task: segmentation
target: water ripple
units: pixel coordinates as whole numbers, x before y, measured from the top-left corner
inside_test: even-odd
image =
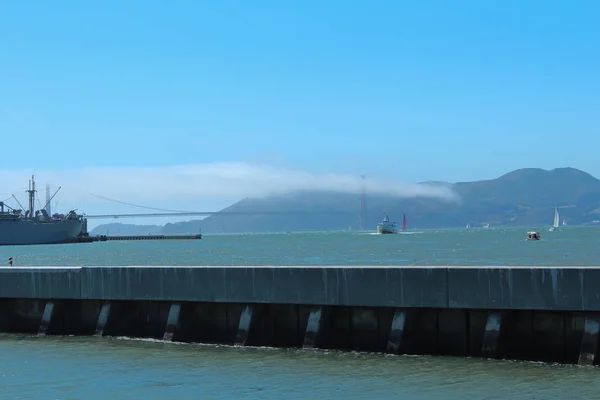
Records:
[[[600,382],[596,379],[597,369],[538,363],[444,357],[396,356],[332,351],[248,348],[186,344],[174,344],[157,341],[102,338],[19,337],[3,334],[0,338],[0,398],[36,399],[41,398],[129,399],[133,398],[162,399],[169,397],[180,399],[315,399],[320,398],[373,399],[383,398],[390,399],[521,399],[596,398],[600,388]]]

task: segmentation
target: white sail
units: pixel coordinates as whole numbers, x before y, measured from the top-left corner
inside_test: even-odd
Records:
[[[553,224],[553,227],[556,228],[559,226],[559,214],[557,208],[555,208],[555,212]]]

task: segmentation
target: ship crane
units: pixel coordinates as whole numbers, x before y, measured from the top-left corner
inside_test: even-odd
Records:
[[[4,213],[4,209],[6,208],[9,210],[13,211],[13,212],[18,210],[16,210],[5,203],[8,200],[12,198],[10,197],[2,201],[0,201],[0,212]]]
[[[12,197],[17,203],[21,208],[22,211],[24,208],[15,195],[13,193]]]

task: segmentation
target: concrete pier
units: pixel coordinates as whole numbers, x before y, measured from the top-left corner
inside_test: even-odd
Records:
[[[532,267],[363,267],[0,267],[0,332],[48,335],[82,335],[147,337],[171,341],[218,343],[243,346],[263,346],[354,350],[398,354],[424,354],[502,358],[596,365],[600,330],[600,298],[597,294],[600,268],[586,267],[536,268]]]
[[[92,236],[88,234],[83,234],[67,242],[69,243],[91,243],[95,242],[118,241],[136,241],[159,240],[198,240],[203,238],[202,234],[167,235],[137,235],[115,236],[100,235]]]
[[[92,237],[93,241],[120,241],[143,240],[189,240],[202,239],[202,234],[189,234],[187,235],[140,235],[118,236],[96,236]]]

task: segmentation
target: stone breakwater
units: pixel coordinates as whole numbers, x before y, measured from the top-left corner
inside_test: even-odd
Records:
[[[141,337],[188,342],[215,343],[248,346],[315,348],[383,352],[398,354],[423,354],[503,358],[594,365],[596,360],[600,327],[600,268],[590,267],[335,267],[167,267],[0,267],[0,331],[14,333],[37,333],[41,335],[103,335]]]

